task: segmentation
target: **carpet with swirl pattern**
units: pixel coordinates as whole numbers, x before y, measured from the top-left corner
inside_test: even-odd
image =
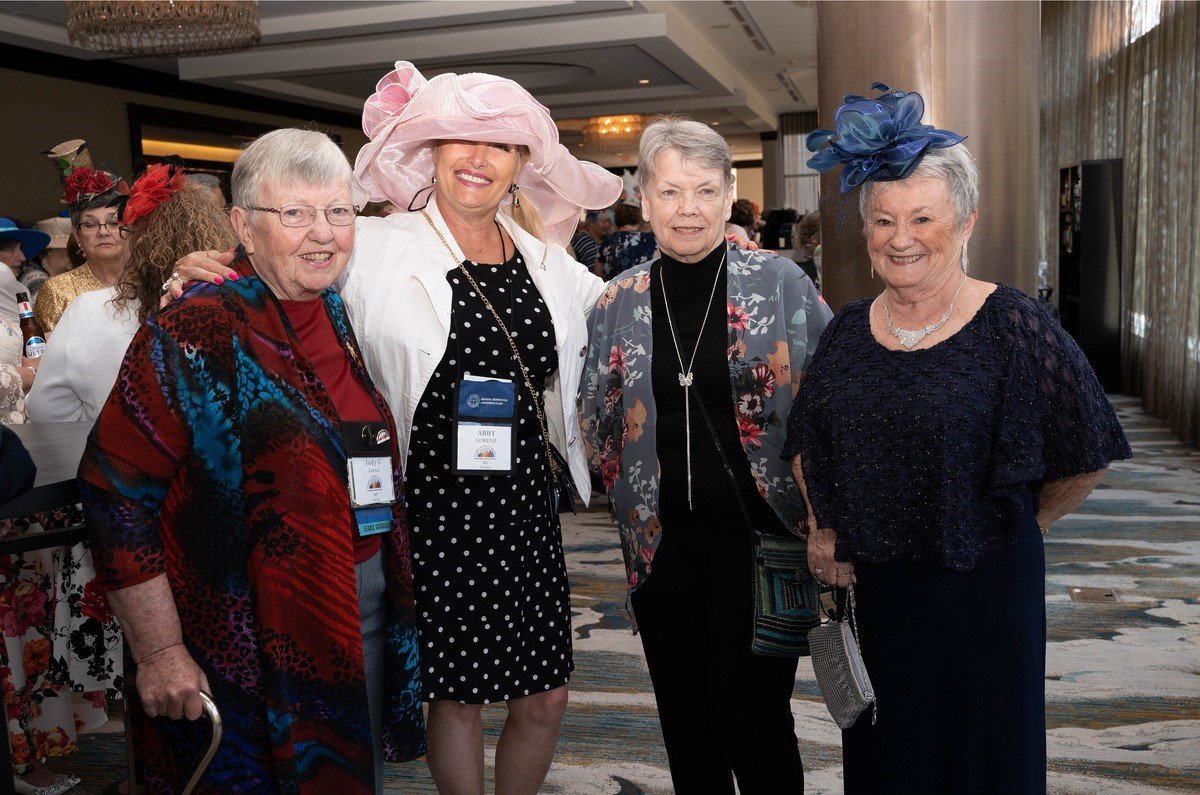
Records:
[[[1132,398],[1114,398],[1136,458],[1116,464],[1103,484],[1078,511],[1061,521],[1046,538],[1048,634],[1046,685],[1050,791],[1056,793],[1179,793],[1200,791],[1200,451],[1179,444],[1157,420],[1144,414]],[[576,795],[635,795],[671,792],[648,674],[624,608],[624,573],[612,523],[603,509],[565,518],[564,538],[571,579],[576,668],[571,699],[557,755],[542,792]],[[792,705],[810,793],[841,792],[840,735],[821,702],[808,660],[801,661]],[[123,773],[124,745],[118,722],[110,722],[108,730],[82,737],[82,753],[56,765],[86,779],[76,791],[96,792]],[[388,768],[388,792],[435,793],[423,760]],[[489,781],[504,707],[485,709]]]

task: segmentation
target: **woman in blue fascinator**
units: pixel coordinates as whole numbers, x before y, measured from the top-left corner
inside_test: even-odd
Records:
[[[883,294],[847,304],[825,330],[790,414],[786,452],[809,500],[809,568],[824,584],[851,589],[861,652],[877,701],[843,735],[845,792],[1041,793],[1046,789],[1044,694],[1045,613],[1042,532],[1077,507],[1097,484],[1111,461],[1132,455],[1112,408],[1076,342],[1033,299],[1019,290],[969,277],[967,245],[978,216],[979,176],[961,135],[924,125],[921,96],[876,84],[877,97],[846,96],[832,129],[810,134],[811,167],[824,171],[841,164],[841,192],[856,191],[873,273],[883,281]]]

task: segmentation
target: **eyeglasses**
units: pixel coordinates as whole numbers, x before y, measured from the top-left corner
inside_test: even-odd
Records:
[[[337,204],[322,208],[304,204],[288,204],[280,208],[250,206],[245,209],[277,214],[283,226],[288,227],[306,227],[311,225],[315,222],[318,209],[323,211],[326,221],[333,226],[349,226],[354,223],[359,208],[351,204]]]
[[[119,234],[121,229],[120,223],[116,220],[99,223],[90,220],[78,223],[76,228],[81,230],[85,233],[91,235],[96,234],[101,228],[109,228],[114,232]]]

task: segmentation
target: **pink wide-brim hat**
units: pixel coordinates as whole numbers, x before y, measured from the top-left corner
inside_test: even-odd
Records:
[[[399,60],[394,71],[384,76],[364,106],[363,129],[370,140],[358,153],[355,164],[358,200],[391,201],[400,212],[409,207],[418,192],[429,191],[434,173],[433,145],[436,140],[453,139],[522,145],[529,149],[529,158],[516,180],[524,200],[531,200],[543,218],[549,240],[566,246],[575,230],[580,209],[600,209],[612,205],[624,187],[621,178],[593,163],[577,160],[559,141],[558,131],[547,109],[519,84],[508,79],[482,73],[442,74],[427,81],[411,63]]]

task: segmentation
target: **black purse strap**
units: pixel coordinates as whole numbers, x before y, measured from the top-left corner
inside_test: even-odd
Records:
[[[748,529],[753,536],[754,526],[744,501],[740,493],[740,489],[729,460],[718,437],[716,430],[712,422],[697,388],[697,401],[699,409],[716,447],[726,473],[732,485],[734,494]]]

